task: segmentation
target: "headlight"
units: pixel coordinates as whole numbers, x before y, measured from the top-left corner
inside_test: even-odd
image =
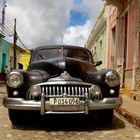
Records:
[[[95,98],[99,99],[102,98],[102,94],[99,86],[95,85],[94,85],[90,88],[90,92],[91,98]]]
[[[7,79],[7,83],[9,87],[16,88],[20,86],[23,82],[23,75],[21,73],[17,72],[11,72]]]
[[[30,89],[30,94],[34,97],[39,97],[37,96],[41,95],[41,87],[38,85],[33,85]]]
[[[119,85],[120,83],[120,77],[118,73],[114,71],[111,71],[106,74],[105,81],[110,87],[114,87]]]

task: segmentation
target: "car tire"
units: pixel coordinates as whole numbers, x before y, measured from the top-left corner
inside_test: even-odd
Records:
[[[27,111],[23,110],[14,110],[10,109],[8,111],[9,113],[9,117],[13,125],[20,124],[27,122],[27,117],[28,119],[27,114],[28,114]]]

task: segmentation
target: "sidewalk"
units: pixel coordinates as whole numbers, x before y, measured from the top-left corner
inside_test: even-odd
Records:
[[[129,98],[128,96],[122,95],[123,101],[123,103],[121,107],[117,109],[116,108],[116,112],[126,119],[128,121],[134,125],[136,127],[140,128],[140,102],[138,102]]]
[[[117,109],[116,108],[116,112],[126,119],[128,121],[134,125],[136,127],[140,128],[140,102],[135,101],[131,99],[130,98],[130,97],[125,95],[121,95],[123,99],[123,103],[122,106]],[[6,92],[6,88],[4,83],[0,83],[0,94],[5,94]]]
[[[6,94],[6,90],[5,83],[1,82],[0,83],[0,94]]]

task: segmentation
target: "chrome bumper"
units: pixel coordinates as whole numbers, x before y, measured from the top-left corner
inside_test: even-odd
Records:
[[[49,101],[39,101],[29,100],[25,100],[21,98],[14,98],[4,97],[3,101],[3,105],[8,108],[10,109],[21,110],[39,110],[41,111],[41,115],[48,114],[69,114],[67,113],[71,114],[75,113],[77,114],[81,113],[88,114],[88,111],[91,110],[96,110],[109,109],[113,109],[119,107],[122,103],[122,97],[110,98],[105,98],[99,101],[94,101],[88,100],[84,101],[80,101],[79,105],[51,105],[50,106]]]

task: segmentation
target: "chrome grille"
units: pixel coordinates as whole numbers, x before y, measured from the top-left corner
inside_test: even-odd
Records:
[[[85,93],[89,93],[90,87],[92,86],[86,85],[88,86],[84,85],[85,86],[81,85],[83,86],[79,85],[42,85],[44,86],[40,86],[42,87],[42,91],[44,92],[46,97],[54,97],[66,95],[67,96],[72,96],[81,97],[85,97]]]

